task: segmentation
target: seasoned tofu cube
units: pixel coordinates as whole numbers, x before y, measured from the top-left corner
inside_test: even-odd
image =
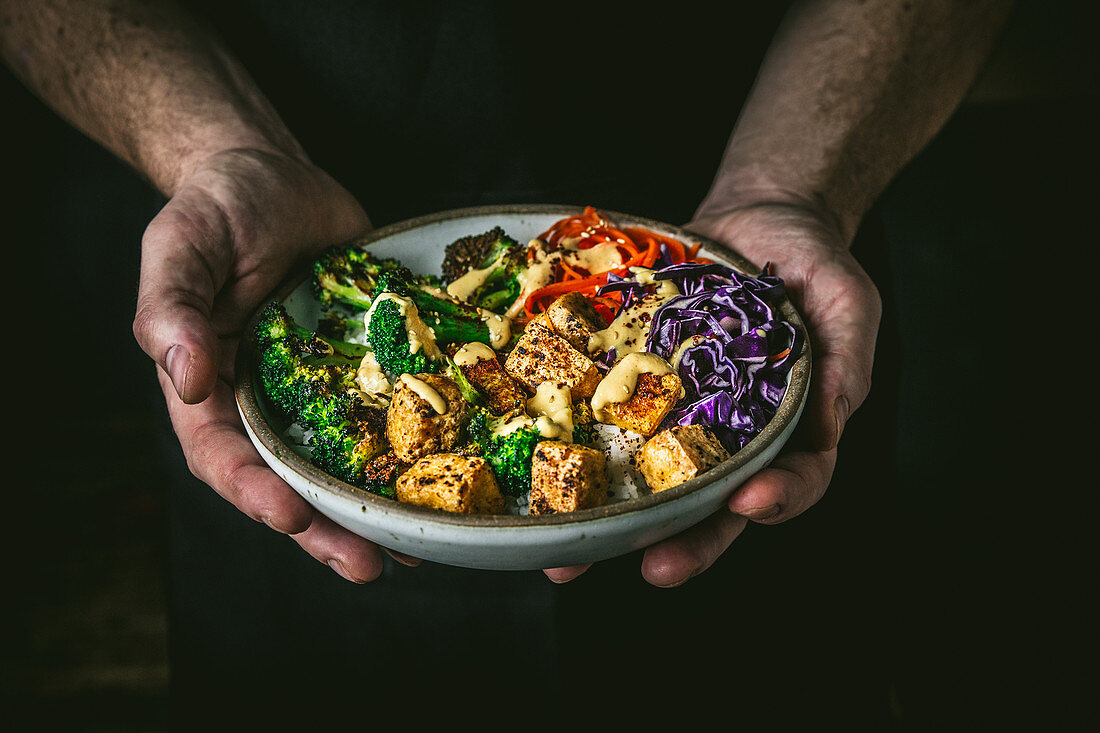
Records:
[[[609,486],[606,456],[602,451],[562,441],[542,441],[535,448],[532,458],[532,474],[529,509],[531,514],[540,515],[568,512],[600,506],[606,503]]]
[[[459,369],[470,383],[485,397],[487,407],[494,415],[503,415],[515,410],[522,410],[526,403],[527,396],[522,387],[506,370],[495,355],[487,358],[477,358],[459,365]]]
[[[652,491],[657,492],[669,489],[704,473],[727,459],[730,455],[709,429],[699,425],[673,426],[663,431],[648,440],[635,456],[635,467],[641,472]]]
[[[652,435],[683,394],[681,378],[675,373],[660,375],[644,372],[638,374],[634,391],[626,401],[606,404],[601,408],[601,416],[604,422],[647,436]]]
[[[419,460],[397,478],[396,493],[398,501],[457,513],[472,514],[502,513],[505,509],[505,502],[490,465],[481,457],[467,457],[452,453],[436,453]]]
[[[505,361],[505,370],[533,394],[541,383],[550,381],[563,384],[568,387],[574,399],[587,399],[591,397],[600,381],[601,375],[594,362],[572,346],[563,338],[539,323],[528,323],[522,336]]]
[[[427,455],[449,451],[457,443],[462,423],[468,410],[468,406],[455,383],[449,378],[434,374],[404,375],[395,382],[393,396],[387,411],[386,435],[398,459],[410,464]]]
[[[570,292],[559,297],[545,310],[545,315],[555,333],[563,338],[582,354],[587,354],[589,339],[594,332],[608,328],[607,322],[596,310],[589,299],[579,292]]]

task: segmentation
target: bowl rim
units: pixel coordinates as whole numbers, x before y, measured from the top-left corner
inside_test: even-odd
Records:
[[[250,339],[242,338],[236,355],[234,392],[241,416],[256,439],[291,471],[331,497],[359,502],[364,514],[374,510],[390,514],[397,513],[410,520],[461,527],[532,530],[553,525],[573,525],[640,513],[670,503],[709,486],[716,485],[755,459],[798,417],[808,392],[811,369],[810,338],[804,338],[802,352],[792,367],[789,385],[775,414],[760,433],[727,460],[698,477],[661,492],[654,492],[592,508],[550,515],[460,514],[401,502],[366,491],[322,471],[297,452],[271,424],[258,392]],[[413,217],[375,229],[352,240],[361,247],[401,233],[444,221],[494,215],[548,215],[573,216],[582,213],[585,206],[549,204],[499,204],[455,208]],[[599,212],[620,225],[643,226],[688,240],[700,242],[708,257],[719,260],[747,274],[760,269],[712,239],[678,226],[645,217],[599,208]],[[251,334],[262,311],[274,300],[284,300],[308,278],[308,269],[299,269],[286,278],[260,305],[249,320],[244,334]],[[776,309],[806,335],[806,326],[786,294]]]

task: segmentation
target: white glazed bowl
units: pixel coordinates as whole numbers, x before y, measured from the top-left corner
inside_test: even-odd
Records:
[[[643,493],[637,498],[572,513],[540,516],[498,515],[463,515],[401,503],[366,492],[328,475],[300,456],[282,436],[280,426],[272,422],[259,388],[250,347],[243,341],[238,355],[236,397],[245,428],[261,456],[274,471],[320,512],[349,530],[384,547],[422,559],[462,567],[501,570],[530,570],[600,561],[640,549],[685,530],[721,508],[737,487],[772,461],[793,433],[807,399],[811,359],[807,339],[805,348],[791,370],[787,391],[773,419],[752,441],[726,461],[702,476],[660,493]],[[582,208],[551,205],[469,207],[420,217],[377,229],[362,240],[380,257],[395,257],[415,272],[439,274],[446,244],[460,238],[499,226],[521,242],[542,234],[556,220],[581,213]],[[714,242],[674,226],[631,215],[603,211],[617,226],[641,226],[691,242],[702,242],[701,254],[755,275],[753,268]],[[283,302],[292,316],[306,325],[316,322],[319,312],[305,272],[272,295]],[[782,316],[804,332],[804,323],[788,300],[779,306]]]

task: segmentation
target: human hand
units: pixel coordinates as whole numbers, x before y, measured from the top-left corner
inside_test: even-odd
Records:
[[[376,579],[382,569],[380,549],[322,516],[265,465],[244,431],[233,393],[235,355],[242,331],[254,310],[293,268],[311,260],[325,247],[351,239],[371,228],[369,218],[352,196],[327,175],[304,160],[258,150],[238,149],[211,155],[190,174],[144,232],[134,335],[143,350],[156,362],[171,421],[191,471],[242,512],[291,537],[311,555],[352,581]]]
[[[647,582],[660,587],[678,586],[711,566],[752,520],[762,524],[778,524],[801,514],[823,497],[835,467],[838,442],[848,419],[868,395],[877,333],[882,308],[878,290],[848,250],[848,245],[835,227],[812,209],[793,205],[769,204],[739,208],[692,222],[686,227],[724,244],[759,266],[771,261],[776,275],[784,279],[790,297],[805,320],[815,359],[806,412],[794,439],[769,467],[751,477],[733,492],[726,507],[687,531],[649,547],[644,553],[641,571]],[[544,570],[549,579],[563,583],[585,572],[587,565]]]

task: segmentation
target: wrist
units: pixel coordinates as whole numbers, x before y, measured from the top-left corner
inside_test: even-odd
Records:
[[[830,197],[801,182],[781,182],[783,177],[764,172],[759,166],[744,166],[718,177],[695,213],[694,221],[758,219],[761,212],[776,212],[780,218],[810,222],[817,228],[828,230],[831,236],[849,247],[862,215],[853,212],[850,207],[841,207]]]

